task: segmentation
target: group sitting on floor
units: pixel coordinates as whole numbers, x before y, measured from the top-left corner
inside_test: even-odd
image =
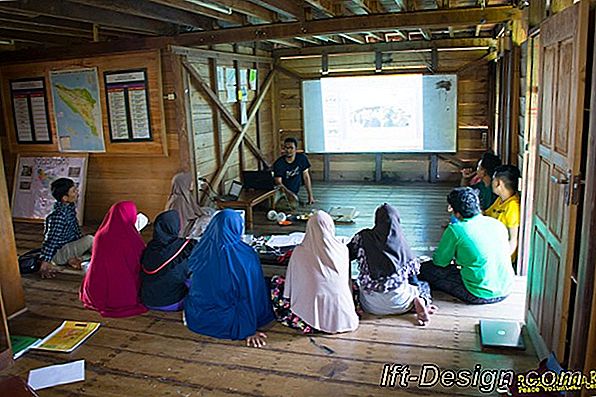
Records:
[[[496,165],[493,158],[485,156],[478,166],[482,186],[490,185],[496,197],[482,203],[479,191],[471,187],[457,187],[447,197],[448,208],[454,219],[446,228],[431,261],[422,262],[411,249],[404,235],[398,210],[387,203],[376,208],[373,228],[360,230],[346,243],[336,236],[333,219],[323,211],[315,212],[307,222],[304,240],[293,250],[285,275],[265,279],[257,251],[242,240],[243,220],[237,212],[227,209],[218,212],[200,207],[189,191],[193,189],[191,174],[176,174],[166,210],[155,218],[152,238],[146,246],[135,224],[138,209],[132,201],[118,202],[110,208],[95,236],[82,237],[74,205],[77,195],[76,188],[70,179],[62,178],[52,183],[52,192],[56,200],[54,211],[47,217],[42,256],[42,277],[55,276],[51,261],[59,265],[80,266],[86,251],[91,250],[90,261],[80,289],[80,298],[84,306],[106,317],[127,317],[141,314],[149,310],[174,311],[183,310],[184,323],[192,331],[212,337],[246,341],[248,346],[260,347],[266,344],[265,330],[275,321],[306,334],[351,332],[357,329],[362,312],[378,315],[415,313],[417,325],[426,325],[437,308],[432,304],[431,289],[443,291],[468,304],[488,304],[502,301],[511,293],[519,227],[519,197],[517,193],[519,172],[516,167]],[[485,165],[491,163],[492,177],[487,177]],[[357,269],[358,276],[352,280],[352,265]]]

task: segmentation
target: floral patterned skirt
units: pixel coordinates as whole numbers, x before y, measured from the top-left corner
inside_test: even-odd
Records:
[[[312,334],[318,332],[298,316],[291,311],[289,299],[284,298],[283,294],[285,282],[285,278],[281,276],[273,276],[271,280],[271,298],[272,300],[274,313],[277,319],[282,325],[298,330],[304,334]]]

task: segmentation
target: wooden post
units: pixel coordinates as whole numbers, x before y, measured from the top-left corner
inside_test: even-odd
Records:
[[[261,144],[261,122],[260,111],[258,111],[256,118],[256,144],[259,149],[262,149]],[[256,61],[251,65],[257,72],[257,78],[255,94],[258,96],[260,89],[260,85],[258,81],[260,74],[258,70],[259,63]],[[257,44],[253,48],[253,55],[257,56]],[[258,169],[262,171],[262,162],[258,162]],[[249,81],[250,79],[250,70],[249,72]],[[250,81],[249,84],[250,86]]]
[[[382,153],[376,153],[375,156],[375,182],[381,182],[382,178]]]
[[[429,181],[430,183],[434,183],[438,182],[438,155],[436,154],[431,154],[430,156],[429,171]]]
[[[234,67],[237,85],[236,93],[235,93],[237,100],[235,103],[237,105],[235,106],[236,110],[237,120],[241,120],[241,103],[242,99],[238,100],[238,94],[241,88],[240,81],[240,76],[239,63],[237,59],[234,59],[233,63],[233,67]],[[242,141],[241,141],[238,147],[238,156],[240,171],[240,173],[245,170],[245,166],[244,149]],[[238,46],[236,43],[233,47],[235,53],[238,52]]]
[[[221,122],[217,109],[212,109],[212,118],[214,142],[214,146],[216,153],[216,162],[217,168],[221,167],[223,162],[222,145],[223,137],[222,139]],[[217,85],[217,60],[213,58],[209,58],[210,80],[211,89],[219,96],[219,88]],[[215,189],[218,189],[218,192],[221,193],[221,186],[214,186]]]
[[[0,150],[0,236],[3,236],[0,240],[0,288],[4,303],[7,317],[25,309],[25,301],[18,264],[16,246],[12,221],[12,216],[9,204],[9,200],[4,170],[4,164]]]
[[[330,180],[330,155],[326,153],[327,154],[323,154],[323,178],[325,182],[329,182]]]

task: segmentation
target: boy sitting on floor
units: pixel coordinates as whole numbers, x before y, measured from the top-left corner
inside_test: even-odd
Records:
[[[83,236],[78,223],[76,212],[76,204],[78,197],[78,190],[72,180],[67,178],[60,178],[51,183],[52,196],[56,199],[53,210],[46,218],[44,236],[40,258],[42,262],[40,269],[42,278],[50,278],[55,276],[56,270],[50,262],[60,265],[68,265],[75,269],[81,269],[81,264],[84,259],[89,259],[94,237],[90,235]]]

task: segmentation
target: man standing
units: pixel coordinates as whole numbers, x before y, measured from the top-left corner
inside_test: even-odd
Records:
[[[297,145],[297,140],[294,138],[286,138],[283,145],[284,155],[277,159],[273,166],[275,180],[275,184],[279,187],[281,193],[284,193],[289,205],[294,208],[299,204],[298,193],[303,180],[306,187],[308,197],[307,204],[314,204],[315,200],[313,195],[310,175],[309,173],[310,163],[306,155],[301,153],[296,153]]]
[[[67,265],[79,270],[84,259],[83,255],[91,251],[93,240],[92,235],[82,236],[76,214],[76,204],[78,197],[78,191],[73,181],[67,178],[60,178],[51,183],[52,196],[56,199],[53,210],[46,218],[44,236],[40,258],[42,262],[40,269],[41,277],[46,278],[54,277],[56,272],[51,263],[53,262],[59,265]],[[88,254],[86,259],[90,258]]]

